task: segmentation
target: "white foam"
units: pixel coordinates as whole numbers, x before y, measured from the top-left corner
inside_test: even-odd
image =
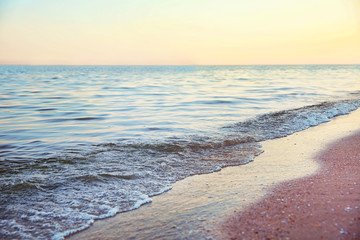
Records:
[[[120,208],[118,207],[110,208],[112,207],[107,207],[108,212],[105,214],[103,214],[99,216],[95,217],[95,219],[102,219],[114,216],[115,215],[120,211]]]
[[[65,238],[65,237],[78,232],[84,230],[89,227],[94,223],[94,219],[87,221],[83,226],[75,229],[71,229],[63,232],[57,233],[50,239],[54,240],[61,240]]]
[[[169,185],[167,186],[166,186],[162,188],[158,191],[154,193],[153,193],[149,196],[155,196],[163,193],[168,191],[172,189],[172,187],[173,186]]]
[[[145,204],[148,203],[152,202],[152,200],[149,196],[145,195],[140,195],[144,198],[143,199],[136,201],[136,202],[132,208],[131,210],[136,209]]]
[[[108,206],[103,206],[100,208],[106,209],[109,211],[108,212],[99,216],[94,216],[82,226],[78,228],[74,229],[66,230],[68,231],[60,232],[55,234],[52,239],[55,240],[61,240],[70,235],[81,231],[91,226],[94,222],[96,220],[108,218],[114,216],[118,213],[120,212],[120,208],[116,207],[112,208]],[[152,200],[149,196],[142,194],[139,196],[141,199],[136,201],[132,208],[129,210],[134,210],[147,203],[150,203]],[[92,215],[88,215],[86,216],[90,216]]]

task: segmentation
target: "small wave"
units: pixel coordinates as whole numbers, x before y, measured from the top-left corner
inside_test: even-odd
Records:
[[[202,104],[200,105],[204,104],[208,105],[225,104],[230,104],[234,103],[233,101],[225,100],[199,100],[199,101],[183,102],[182,101],[182,105],[191,105]]]
[[[287,110],[260,115],[253,119],[238,123],[232,126],[225,127],[231,129],[239,134],[247,135],[253,137],[255,141],[262,141],[275,138],[283,137],[319,124],[330,121],[334,117],[347,114],[356,109],[360,106],[360,100],[356,99],[357,100],[344,100],[336,102],[325,102],[315,105],[306,106],[301,108]]]
[[[65,99],[65,97],[55,96],[53,97],[44,97],[44,99]]]
[[[63,232],[57,233],[50,239],[54,240],[61,240],[65,239],[65,237],[69,236],[76,233],[84,230],[88,228],[93,224],[95,220],[93,219],[89,220],[84,224],[84,225],[80,227],[75,229],[71,229]]]
[[[54,111],[58,109],[55,108],[40,108],[42,109],[37,109],[37,111]]]
[[[102,182],[105,182],[103,178],[100,176],[92,174],[86,174],[88,175],[79,176],[74,178],[74,180],[78,180],[84,183]]]
[[[122,174],[124,175],[118,174],[111,174],[108,173],[104,174],[100,174],[99,176],[106,178],[116,178],[120,179],[131,180],[139,178],[139,176],[135,174]]]
[[[352,95],[359,96],[360,95],[360,91],[353,91],[355,92],[351,92],[350,95]]]
[[[5,184],[0,187],[2,193],[9,193],[13,191],[14,192],[27,191],[25,192],[36,190],[42,190],[42,187],[37,183],[32,183],[24,181],[21,181],[23,182],[12,184]]]
[[[84,230],[88,228],[93,224],[95,220],[103,219],[115,216],[120,210],[118,206],[113,208],[109,208],[106,214],[104,214],[93,219],[88,220],[85,224],[78,228],[65,231],[57,233],[50,239],[54,240],[62,240],[66,237],[76,233]],[[152,202],[152,199],[145,195],[141,195],[141,199],[136,201],[133,206],[129,211],[132,210],[136,209],[145,204]]]
[[[222,100],[216,100],[212,101],[206,101],[203,103],[208,104],[229,104],[234,103],[232,101]]]
[[[54,118],[46,119],[47,122],[58,122],[75,121],[87,121],[100,120],[104,118],[102,117],[80,117],[76,118]],[[73,113],[71,114],[76,114],[74,113]]]
[[[188,140],[180,140],[182,141],[173,140],[168,142],[164,142],[140,143],[114,143],[114,142],[96,145],[97,149],[97,153],[111,151],[125,152],[126,151],[138,151],[150,153],[165,154],[173,154],[194,153],[198,153],[210,150],[214,150],[222,148],[230,147],[242,144],[252,143],[256,141],[256,139],[250,136],[243,136],[241,135],[236,137],[214,138],[200,137],[194,138],[196,137],[191,138]]]
[[[0,149],[9,149],[14,148],[16,147],[10,144],[0,144]]]
[[[153,127],[149,127],[151,128],[146,128],[147,131],[169,131],[169,128],[163,128]]]
[[[71,119],[73,120],[84,121],[95,120],[99,120],[104,118],[101,117],[82,117],[78,118]]]
[[[10,105],[8,106],[0,106],[0,108],[5,109],[11,109],[20,107],[23,105]]]

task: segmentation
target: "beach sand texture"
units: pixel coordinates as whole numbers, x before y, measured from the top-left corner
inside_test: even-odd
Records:
[[[333,171],[333,169],[319,168],[319,163],[314,160],[319,153],[336,140],[353,134],[360,129],[360,110],[356,110],[348,115],[338,117],[329,122],[286,137],[262,142],[264,153],[255,158],[254,162],[242,166],[226,168],[216,173],[192,176],[174,184],[173,189],[168,192],[153,198],[153,202],[143,206],[137,210],[123,213],[111,218],[95,222],[89,229],[73,235],[68,239],[204,239],[208,238],[215,239],[243,238],[238,234],[244,232],[239,226],[240,215],[233,213],[242,211],[250,216],[257,209],[262,213],[261,204],[267,199],[274,197],[278,190],[273,190],[281,183],[289,188],[292,192],[301,194],[305,190],[326,202],[316,204],[309,202],[304,202],[305,215],[314,220],[310,227],[316,231],[330,228],[329,224],[318,223],[314,216],[318,214],[317,209],[321,214],[332,209],[346,215],[358,212],[356,202],[344,206],[328,208],[327,201],[338,204],[337,196],[333,196],[331,191],[327,192],[330,196],[323,197],[317,187],[310,188],[305,185],[295,185],[294,179],[308,177],[316,172]],[[347,194],[350,190],[344,192],[344,198],[355,199],[359,196],[358,188],[350,180],[349,185],[352,194]],[[301,232],[308,231],[309,226],[298,224],[294,230],[295,238]],[[280,216],[274,226],[284,220],[291,224],[293,218],[284,219]],[[342,227],[343,222],[337,222],[339,226],[338,231],[351,231]],[[283,204],[296,206],[297,202],[287,202]],[[273,199],[276,203],[281,202],[282,198],[278,197]],[[358,229],[358,220],[351,225]],[[256,225],[248,225],[248,229],[257,228]],[[340,184],[346,184],[344,179],[339,179]],[[340,171],[334,171],[333,175],[337,176]],[[291,181],[290,186],[284,181]],[[277,238],[283,235],[273,235]],[[289,215],[296,213],[285,212]],[[258,234],[253,236],[260,237],[258,230]],[[338,170],[342,170],[340,164]],[[317,175],[313,175],[314,181]],[[345,150],[343,155],[349,151]],[[289,229],[290,225],[284,231]]]
[[[331,145],[324,151],[319,154],[316,158],[321,167],[316,175],[284,183],[277,187],[275,191],[261,201],[242,212],[233,214],[223,226],[224,238],[229,239],[347,239],[360,239],[360,131],[358,133],[340,140]]]

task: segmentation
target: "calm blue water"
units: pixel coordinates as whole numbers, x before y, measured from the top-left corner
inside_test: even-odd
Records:
[[[0,66],[0,188],[0,239],[59,239],[72,232],[85,228],[95,220],[138,207],[142,204],[151,201],[150,197],[171,188],[172,183],[193,174],[213,172],[225,166],[245,164],[262,151],[259,141],[287,135],[327,121],[335,116],[345,114],[360,106],[360,65],[309,65],[305,66]]]

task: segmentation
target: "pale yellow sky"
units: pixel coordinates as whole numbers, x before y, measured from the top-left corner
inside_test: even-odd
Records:
[[[360,64],[360,0],[184,0],[11,0],[0,0],[0,64],[66,64],[127,65],[162,64],[166,65],[199,64]]]

